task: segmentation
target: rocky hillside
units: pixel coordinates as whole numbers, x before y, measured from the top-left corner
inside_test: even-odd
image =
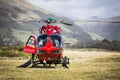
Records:
[[[47,18],[48,17],[53,17],[55,19],[61,19],[67,22],[69,22],[75,24],[72,21],[65,17],[60,17],[55,14],[51,13],[50,12],[45,10],[32,5],[28,3],[23,0],[0,0],[0,17],[1,15],[0,20],[0,41],[1,41],[0,45],[15,45],[19,43],[20,44],[22,44],[18,42],[25,42],[25,41],[29,36],[32,33],[36,33],[39,28],[43,24],[40,24],[36,22],[15,22],[18,21],[34,19],[38,19],[38,20],[42,18],[43,19]],[[77,42],[88,42],[92,41],[92,38],[87,34],[89,33],[84,32],[81,28],[77,26],[73,26],[71,27],[59,24],[58,24],[63,30],[63,36],[66,41],[72,42],[72,44],[75,44]]]

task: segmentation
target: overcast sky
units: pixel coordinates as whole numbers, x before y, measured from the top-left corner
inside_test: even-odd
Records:
[[[50,11],[54,13],[55,13],[68,17],[73,17],[73,18],[75,17],[80,19],[84,19],[88,18],[92,16],[97,16],[101,18],[105,18],[115,16],[120,15],[120,0],[26,0],[42,8]]]

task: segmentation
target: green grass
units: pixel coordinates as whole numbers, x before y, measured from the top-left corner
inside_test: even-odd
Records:
[[[74,51],[73,52],[65,51],[65,54],[68,56],[70,56],[66,54],[71,54],[71,55],[70,57],[72,58],[72,55],[73,55],[75,56],[73,58],[75,59],[77,58],[78,60],[77,61],[71,60],[71,64],[68,66],[70,67],[69,69],[65,69],[60,66],[62,65],[59,65],[55,68],[46,69],[42,68],[30,68],[30,66],[27,68],[17,68],[15,67],[25,62],[25,60],[0,60],[0,80],[120,80],[120,54],[116,52],[98,52],[94,53],[94,51],[92,51],[88,53],[84,52],[85,51],[76,53],[77,55],[72,54]],[[81,59],[79,59],[76,56],[80,55],[78,56],[81,56]],[[86,61],[82,61],[82,59],[88,59]],[[95,55],[92,55],[90,54],[94,54]],[[37,65],[40,66],[42,65]],[[54,66],[53,64],[52,66]],[[86,55],[83,55],[84,54]]]
[[[30,56],[22,51],[23,50],[23,46],[0,46],[0,57],[25,57],[26,58]]]

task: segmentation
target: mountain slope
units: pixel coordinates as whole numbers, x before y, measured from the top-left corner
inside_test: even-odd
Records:
[[[57,14],[50,13],[50,12],[45,10],[32,5],[33,4],[28,3],[23,0],[0,0],[0,17],[1,15],[0,20],[0,31],[1,37],[0,35],[1,42],[6,43],[6,39],[8,41],[8,45],[17,45],[14,43],[18,43],[17,40],[25,42],[25,41],[30,34],[35,33],[38,31],[39,27],[40,27],[44,24],[40,24],[37,22],[16,22],[14,21],[19,21],[33,19],[38,19],[38,20],[42,18],[43,19],[47,18],[48,17],[53,17],[55,19],[61,19],[67,22],[73,23],[74,24],[71,20],[65,17],[60,17],[55,15]],[[71,27],[59,24],[58,25],[63,29],[63,33],[65,40],[72,42],[74,44],[79,41],[80,42],[88,42],[92,41],[91,37],[87,34],[89,33],[84,32],[82,29],[77,26],[75,26]],[[26,37],[26,38],[24,37],[25,35]],[[25,38],[24,40],[22,39]],[[13,40],[12,42],[10,41]]]
[[[104,38],[108,39],[109,40],[120,40],[120,23],[100,23],[94,22],[96,23],[85,23],[81,24],[81,28],[85,30],[99,35],[103,37]],[[120,16],[114,16],[116,17],[112,17],[105,20],[111,20],[120,21]]]

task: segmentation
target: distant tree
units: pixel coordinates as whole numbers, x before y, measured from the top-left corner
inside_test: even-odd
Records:
[[[100,47],[104,49],[112,49],[112,46],[110,41],[106,39],[102,40],[100,44],[101,44]]]
[[[120,41],[114,40],[112,41],[113,49],[114,50],[120,51]]]
[[[4,43],[1,33],[0,36],[0,45],[4,45]]]
[[[111,43],[109,40],[105,39],[103,39],[102,42],[105,43]]]

